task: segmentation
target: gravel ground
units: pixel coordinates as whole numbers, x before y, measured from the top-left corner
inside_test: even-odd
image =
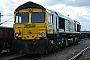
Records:
[[[46,57],[43,57],[37,60],[68,60],[79,52],[83,49],[89,46],[90,46],[90,39],[85,39],[81,41],[80,42],[79,44],[68,47],[65,48],[57,52]]]
[[[30,54],[28,57],[24,57],[16,60],[68,60],[82,50],[87,47],[90,46],[90,39],[84,39],[80,41],[78,44],[64,48],[58,51],[55,51],[55,52],[49,53],[49,54],[41,56],[35,58],[32,58]],[[0,60],[2,59],[3,60],[3,59],[5,60],[6,59],[8,60],[7,58],[8,56],[5,56],[5,57],[0,57]],[[90,53],[90,52],[89,52]],[[87,56],[87,55],[86,55]],[[90,55],[89,56],[90,56]],[[10,56],[9,56],[10,57]],[[34,57],[34,56],[33,57]],[[30,58],[31,57],[31,58]],[[90,59],[89,59],[90,60]]]

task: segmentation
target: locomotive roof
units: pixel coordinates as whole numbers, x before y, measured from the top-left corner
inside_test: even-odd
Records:
[[[58,12],[47,9],[48,12],[52,14],[56,15],[67,20],[69,20],[73,22],[75,21],[77,24],[81,24],[77,21],[72,19],[67,16],[65,16]]]
[[[58,15],[59,17],[69,20],[73,20],[70,18],[65,16],[58,12],[47,9],[48,12],[52,14]]]
[[[22,9],[31,8],[39,8],[45,10],[47,10],[42,6],[33,2],[29,1],[30,2],[27,2],[21,5],[14,10],[17,11],[18,11]]]

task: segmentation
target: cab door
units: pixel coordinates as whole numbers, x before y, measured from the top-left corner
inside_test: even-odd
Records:
[[[47,33],[52,34],[54,29],[53,26],[53,15],[52,14],[48,14],[48,22],[47,31],[48,29]]]

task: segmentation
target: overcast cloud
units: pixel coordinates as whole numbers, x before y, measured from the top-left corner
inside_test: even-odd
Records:
[[[79,7],[84,6],[90,6],[90,0],[47,0],[49,1],[45,1],[43,2],[47,5],[53,5],[60,4],[64,4],[70,6],[75,6]]]
[[[61,13],[66,16],[69,15],[69,17],[73,19],[74,20],[76,20],[80,22],[82,26],[82,29],[90,30],[90,28],[87,26],[90,26],[90,0],[47,0],[49,1],[43,0],[7,0],[9,1],[5,0],[1,0],[0,3],[0,12],[4,15],[10,15],[8,16],[4,16],[2,17],[2,21],[1,22],[5,21],[12,17],[13,17],[14,10],[19,6],[24,3],[30,1],[32,1],[39,4],[45,6],[43,7],[47,8],[51,10],[54,10]],[[9,26],[13,27],[13,19],[11,19],[11,20],[1,25],[4,26]]]

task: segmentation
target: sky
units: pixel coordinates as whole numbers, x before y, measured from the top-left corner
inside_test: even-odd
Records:
[[[27,3],[25,2],[31,1],[39,4],[45,7],[45,8],[59,12],[65,16],[69,15],[70,18],[79,22],[80,22],[81,26],[81,30],[90,30],[90,26],[89,28],[90,24],[90,0],[47,0],[49,1],[43,0],[1,0],[0,3],[0,13],[3,15],[5,15],[1,17],[1,22],[3,22],[7,20],[9,20],[9,21],[2,24],[1,26],[6,26],[13,27],[13,20],[14,10],[19,6],[22,4]]]

